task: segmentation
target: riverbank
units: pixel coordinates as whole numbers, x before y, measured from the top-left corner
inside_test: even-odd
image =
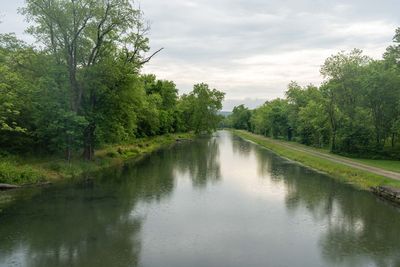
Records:
[[[132,143],[128,144],[112,145],[106,146],[100,149],[96,150],[93,161],[86,161],[79,157],[73,158],[69,163],[60,157],[39,157],[27,156],[23,157],[15,156],[11,156],[0,158],[0,183],[22,186],[27,185],[45,184],[51,182],[80,176],[84,173],[98,171],[102,169],[123,164],[125,161],[134,159],[159,149],[165,146],[171,145],[179,141],[191,139],[195,136],[190,133],[182,133],[178,134],[170,134],[154,137],[137,139]]]
[[[399,173],[388,171],[383,169],[379,172],[375,167],[366,166],[364,169],[360,168],[361,165],[355,161],[353,167],[350,159],[343,160],[342,157],[337,157],[333,155],[325,156],[316,148],[315,151],[311,148],[301,150],[290,146],[290,142],[278,141],[262,136],[239,130],[231,130],[234,134],[240,137],[251,141],[269,149],[281,156],[297,162],[311,168],[328,174],[336,179],[354,186],[360,189],[370,190],[371,188],[381,186],[387,186],[395,188],[400,188],[400,180],[395,179]]]

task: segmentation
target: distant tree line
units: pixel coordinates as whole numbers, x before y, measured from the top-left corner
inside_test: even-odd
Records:
[[[349,53],[341,52],[328,58],[321,69],[321,73],[325,79],[320,87],[312,85],[301,87],[295,81],[289,84],[284,99],[276,99],[268,102],[251,111],[242,105],[235,107],[232,114],[225,120],[224,124],[231,127],[245,130],[271,137],[297,141],[303,144],[319,147],[330,147],[331,151],[338,153],[365,156],[371,156],[387,158],[400,158],[400,27],[394,37],[394,44],[388,47],[381,60],[374,60],[362,54],[361,50],[355,49]]]
[[[0,34],[0,153],[65,153],[66,158],[70,159],[73,153],[81,153],[87,159],[92,159],[95,148],[105,144],[127,142],[135,138],[178,132],[193,131],[197,133],[209,132],[215,129],[220,119],[217,113],[222,107],[223,93],[209,88],[207,84],[197,84],[191,93],[179,97],[175,84],[171,81],[159,80],[153,75],[141,75],[140,70],[158,51],[148,56],[149,41],[146,35],[148,29],[140,10],[136,9],[129,0],[111,0],[103,1],[81,0],[27,0],[26,5],[21,11],[32,25],[28,30],[41,45],[35,47],[17,39],[14,34]]]

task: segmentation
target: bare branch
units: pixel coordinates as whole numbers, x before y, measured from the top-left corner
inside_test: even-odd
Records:
[[[139,63],[139,66],[141,66],[149,62],[153,57],[164,49],[165,48],[160,48],[160,49],[156,51],[151,55]]]

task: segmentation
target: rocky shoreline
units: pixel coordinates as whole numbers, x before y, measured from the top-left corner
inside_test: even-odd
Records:
[[[371,189],[374,194],[386,200],[388,200],[396,204],[400,205],[400,189],[387,186],[380,186],[376,187],[372,187]]]

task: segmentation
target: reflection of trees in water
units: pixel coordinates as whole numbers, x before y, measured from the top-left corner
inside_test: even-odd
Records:
[[[168,194],[174,189],[174,172],[177,171],[182,174],[189,173],[190,178],[195,186],[202,187],[206,186],[208,182],[215,182],[221,179],[219,156],[219,139],[206,137],[199,138],[189,143],[176,144],[172,149],[167,149],[156,152],[146,160],[132,166],[128,172],[132,179],[131,183],[136,183],[142,181],[136,177],[141,177],[146,181],[144,185],[137,184],[136,186],[147,187],[140,191],[142,192],[152,193],[148,196],[160,198],[164,195]],[[143,195],[142,198],[147,196]]]
[[[215,182],[221,179],[219,156],[219,140],[216,138],[203,137],[189,143],[176,144],[172,149],[167,149],[156,152],[146,160],[132,166],[124,168],[131,168],[127,173],[132,177],[132,183],[135,183],[137,187],[146,187],[139,191],[144,193],[146,192],[151,194],[148,196],[144,195],[140,198],[156,197],[159,199],[172,191],[174,187],[174,176],[175,170],[181,174],[188,173],[194,186],[202,187],[206,186],[208,182]],[[146,181],[143,185],[137,184],[142,180]],[[144,179],[136,179],[141,176]]]
[[[175,155],[174,159],[176,170],[182,173],[188,172],[192,180],[193,185],[197,187],[205,187],[208,182],[214,182],[219,181],[221,177],[219,155],[219,140],[216,138],[201,138],[188,145],[177,146],[174,155]],[[180,152],[176,152],[177,149]]]
[[[283,176],[282,178],[283,173],[281,168],[275,168],[276,164],[289,164],[291,163],[285,161],[285,162],[279,157],[274,154],[271,151],[257,147],[258,148],[254,149],[255,156],[257,160],[257,167],[258,175],[261,177],[268,177],[270,178],[272,182],[282,182]]]
[[[5,217],[1,217],[0,236],[9,236],[11,232],[13,236],[0,244],[0,259],[7,257],[7,252],[14,252],[21,248],[26,249],[27,266],[105,266],[138,266],[141,245],[139,235],[142,222],[142,218],[131,214],[138,201],[145,199],[155,199],[160,198],[172,190],[172,172],[165,172],[162,164],[156,164],[151,169],[148,164],[142,167],[131,166],[109,169],[95,180],[81,181],[74,185],[53,187],[29,200],[17,202],[4,212]],[[135,177],[129,180],[129,176],[135,176],[135,173],[141,173]],[[164,172],[163,181],[160,177],[160,172]],[[151,162],[158,161],[156,156]],[[143,169],[143,174],[139,169]]]
[[[344,189],[340,188],[340,195],[333,197],[331,201],[334,202],[334,210],[335,216],[330,217],[328,221],[328,232],[321,238],[320,243],[323,249],[323,253],[324,257],[332,262],[337,263],[348,256],[359,255],[367,255],[375,262],[377,266],[400,266],[400,252],[399,233],[400,213],[392,207],[384,205],[366,193],[356,191],[352,194],[349,192],[342,192],[353,190],[348,188]]]
[[[0,236],[9,237],[0,243],[0,259],[4,259],[10,253],[23,249],[26,257],[27,266],[122,266],[137,266],[140,249],[139,233],[141,224],[141,218],[131,216],[129,212],[134,204],[131,199],[121,199],[108,190],[100,187],[71,187],[62,189],[54,188],[47,190],[46,195],[39,195],[28,201],[22,201],[9,208],[1,218]],[[21,259],[21,255],[15,255]]]
[[[235,135],[232,135],[232,147],[233,153],[243,157],[248,157],[251,153],[255,145],[247,141],[245,141],[241,138]]]
[[[0,244],[0,259],[6,258],[8,253],[16,251],[21,247],[26,248],[29,266],[138,266],[141,245],[139,236],[142,220],[139,216],[131,215],[139,201],[157,201],[171,193],[174,187],[173,162],[170,158],[169,152],[165,149],[135,164],[131,164],[118,168],[112,168],[104,172],[94,180],[80,181],[73,185],[52,187],[29,200],[19,201],[4,211],[0,227],[0,236],[9,236],[11,232],[13,236]]]
[[[66,186],[55,186],[44,190],[43,194],[34,195],[28,199],[18,201],[4,210],[0,217],[0,237],[8,237],[0,241],[0,262],[20,249],[26,250],[27,266],[41,267],[46,266],[97,266],[138,266],[141,245],[140,240],[141,217],[132,213],[139,202],[147,202],[158,201],[170,195],[175,186],[174,171],[189,172],[195,186],[205,186],[208,181],[215,181],[220,179],[220,168],[218,156],[218,144],[216,139],[202,139],[192,143],[178,145],[171,149],[161,150],[134,164],[128,164],[123,167],[109,169],[93,180],[82,181]]]
[[[298,165],[289,163],[273,155],[267,155],[263,150],[255,149],[256,157],[261,170],[264,176],[270,171],[273,180],[281,180],[285,185],[287,193],[286,198],[286,206],[289,212],[294,212],[299,209],[305,209],[312,215],[315,220],[326,224],[326,232],[322,234],[319,244],[321,247],[323,256],[326,260],[339,265],[345,262],[354,262],[354,265],[360,265],[360,260],[369,257],[378,266],[400,266],[400,242],[399,233],[400,213],[398,209],[382,203],[369,193],[357,190],[347,185],[338,182],[322,174],[310,170]]]

